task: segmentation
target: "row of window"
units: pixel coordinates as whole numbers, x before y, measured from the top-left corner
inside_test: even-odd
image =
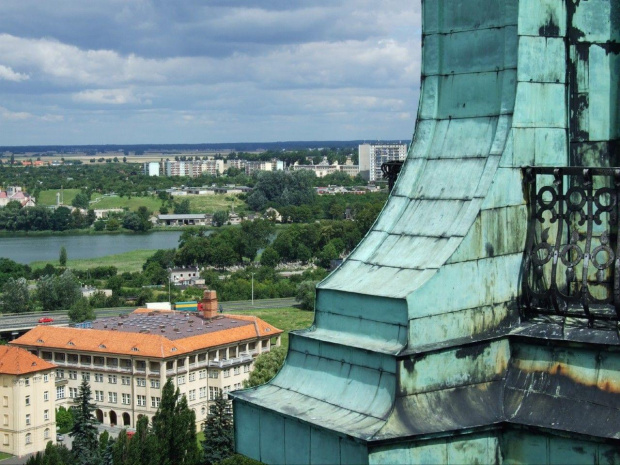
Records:
[[[50,417],[50,413],[49,409],[45,409],[43,412],[43,418],[45,421],[49,421]],[[26,425],[31,425],[31,414],[26,414],[25,417],[25,421]],[[9,415],[5,414],[3,420],[4,426],[8,426],[9,424]]]
[[[45,373],[47,374],[43,374],[43,382],[45,383],[49,382],[49,374]],[[24,381],[25,386],[30,386],[30,377],[26,377],[25,376]]]
[[[32,443],[32,433],[27,433],[25,436],[25,444],[28,445]],[[45,440],[50,439],[51,435],[51,432],[49,428],[46,428],[43,433],[43,436]],[[9,434],[4,434],[3,441],[3,445],[5,446],[9,446],[10,436]]]

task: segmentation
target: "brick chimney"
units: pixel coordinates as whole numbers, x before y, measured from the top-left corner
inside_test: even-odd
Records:
[[[213,318],[217,315],[218,309],[218,304],[217,295],[215,290],[205,290],[201,303],[202,303],[202,314],[204,318]]]

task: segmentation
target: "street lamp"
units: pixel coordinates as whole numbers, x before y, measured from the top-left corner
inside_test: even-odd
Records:
[[[169,276],[168,275],[169,287],[169,304],[171,304],[171,270],[172,272],[171,268],[168,268]]]

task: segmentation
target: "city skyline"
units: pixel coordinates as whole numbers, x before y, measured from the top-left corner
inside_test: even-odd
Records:
[[[175,2],[103,0],[89,3],[56,0],[44,2],[6,0],[0,20],[0,119],[4,129],[0,145],[187,143],[211,143],[290,140],[408,139],[413,130],[419,92],[420,48],[420,3],[391,0],[380,2],[346,0],[338,3],[317,0],[298,6],[277,0],[266,2],[210,2],[208,6],[194,1]]]

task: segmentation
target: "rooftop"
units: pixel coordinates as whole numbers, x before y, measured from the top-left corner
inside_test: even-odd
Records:
[[[93,322],[92,328],[74,328],[40,325],[10,343],[18,346],[55,348],[70,351],[81,351],[163,358],[174,356],[206,348],[222,346],[236,342],[254,340],[259,337],[270,337],[280,335],[282,331],[253,316],[220,315],[212,319],[205,319],[197,314],[175,313],[170,312],[160,313],[151,312],[131,314],[123,317],[106,318]]]
[[[27,351],[18,347],[14,347],[9,345],[0,346],[0,374],[21,375],[55,368],[55,365],[43,360]]]

